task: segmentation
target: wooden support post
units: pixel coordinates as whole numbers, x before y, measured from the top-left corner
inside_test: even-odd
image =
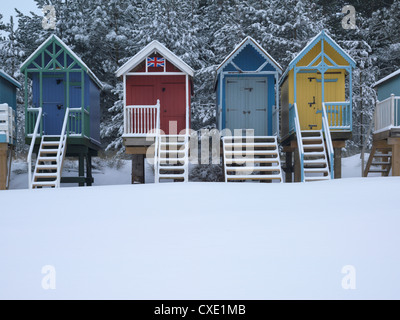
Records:
[[[132,158],[132,184],[138,183],[140,184],[144,184],[145,182],[145,155],[141,154],[137,155],[133,155]]]
[[[80,178],[85,176],[85,164],[84,162],[85,158],[84,154],[79,154],[79,176]],[[80,182],[79,185],[79,187],[84,187],[85,185],[85,183]]]
[[[301,182],[301,162],[299,153],[299,149],[296,148],[294,152],[294,181],[297,182]]]
[[[400,176],[400,138],[389,138],[388,140],[388,144],[392,146],[392,175],[395,176]]]
[[[1,143],[0,146],[0,190],[6,190],[7,176],[7,162],[8,148],[8,144],[6,143]]]
[[[342,177],[342,149],[340,148],[334,148],[334,179],[341,179]]]
[[[286,172],[286,177],[285,182],[288,183],[292,183],[293,181],[293,156],[292,152],[286,152],[286,169],[285,174]]]
[[[92,186],[93,177],[92,176],[92,156],[89,154],[87,154],[86,157],[86,168],[87,182],[87,186]]]

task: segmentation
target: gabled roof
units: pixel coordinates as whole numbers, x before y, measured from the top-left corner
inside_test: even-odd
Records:
[[[4,78],[6,80],[11,83],[16,87],[19,89],[21,88],[21,84],[12,77],[2,70],[0,70],[0,77]]]
[[[380,80],[373,85],[374,88],[378,86],[395,77],[399,75],[400,75],[400,69],[390,74],[384,78]]]
[[[228,64],[233,61],[238,54],[249,44],[262,55],[266,58],[266,60],[270,62],[278,72],[278,73],[282,73],[283,69],[277,61],[270,56],[266,50],[251,37],[247,36],[225,59],[218,67],[217,69],[217,73],[219,73],[226,64]]]
[[[329,43],[330,46],[337,52],[348,62],[351,67],[355,68],[356,64],[355,60],[346,52],[327,34],[325,30],[323,30],[311,40],[308,43],[297,55],[290,63],[283,76],[282,77],[280,82],[285,79],[289,71],[292,70],[303,57],[308,54],[311,49],[321,41],[323,40]]]
[[[183,72],[187,74],[192,77],[194,76],[194,70],[181,59],[172,52],[162,44],[158,41],[154,40],[140,51],[116,71],[116,76],[119,77],[127,73],[143,62],[144,58],[145,59],[154,52],[156,52],[160,54]]]
[[[55,41],[65,50],[70,54],[73,59],[78,63],[83,70],[87,72],[92,79],[101,89],[103,88],[103,84],[90,69],[70,48],[70,47],[63,42],[59,37],[53,34],[36,49],[22,64],[20,68],[21,70],[22,71],[29,66],[29,64],[39,56],[44,48],[48,47],[49,45]]]

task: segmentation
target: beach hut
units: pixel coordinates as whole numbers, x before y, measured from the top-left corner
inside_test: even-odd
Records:
[[[286,153],[286,173],[287,181],[292,181],[292,174],[294,170],[295,181],[315,181],[341,178],[341,151],[346,142],[352,135],[352,71],[356,64],[352,58],[323,30],[299,53],[291,63],[280,80],[281,92],[281,142]],[[293,152],[295,157],[293,170]]]
[[[30,56],[21,66],[21,71],[25,78],[25,122],[26,143],[31,145],[27,164],[31,165],[33,152],[37,154],[33,175],[29,169],[29,188],[59,187],[61,183],[76,183],[83,187],[86,183],[89,187],[93,183],[92,170],[92,157],[97,156],[100,149],[100,93],[102,89],[102,83],[81,59],[56,35],[52,35],[40,46]],[[65,157],[79,158],[79,177],[61,177]],[[31,80],[33,99],[29,100],[29,84]]]
[[[153,152],[155,168],[155,179],[157,183],[161,180],[188,181],[188,144],[189,138],[192,86],[194,72],[192,68],[162,44],[157,41],[153,41],[124,64],[116,73],[116,77],[122,77],[124,86],[124,130],[123,139],[127,154],[133,155],[132,183],[144,183],[144,165],[146,156],[149,152],[149,147],[153,145]]]
[[[277,137],[279,133],[279,78],[282,74],[282,68],[276,60],[272,58],[264,48],[251,37],[246,37],[225,59],[218,67],[215,86],[217,101],[217,127],[222,133],[225,182],[254,180],[258,181],[273,180],[282,181],[282,177]]]
[[[388,176],[392,170],[392,176],[400,176],[400,69],[391,74],[374,84],[377,91],[378,100],[376,106],[373,122],[375,126],[371,126],[371,130],[373,135],[373,143],[370,155],[364,171],[365,178],[371,173],[378,173],[384,176]],[[370,136],[371,131],[368,136]]]
[[[20,83],[0,69],[0,190],[4,190],[8,188],[10,179],[12,155],[16,142],[16,116],[17,100],[16,102],[17,89],[21,88]]]

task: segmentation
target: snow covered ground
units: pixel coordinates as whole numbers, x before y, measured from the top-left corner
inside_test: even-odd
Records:
[[[50,190],[15,190],[0,192],[0,299],[281,299],[400,299],[400,254],[398,247],[400,240],[400,212],[397,199],[400,178],[354,178],[310,184],[240,184],[204,183],[147,185],[131,186],[129,162],[118,168],[97,169],[95,178],[98,184],[121,184],[117,186],[100,186],[89,188],[65,188]],[[344,160],[343,172],[346,177],[362,175],[358,156]],[[43,266],[53,266],[55,271],[56,290],[43,290]],[[346,266],[352,266],[356,273],[352,280],[356,290],[345,290],[341,285],[346,276],[341,270]],[[14,188],[20,187],[18,175],[13,177]]]

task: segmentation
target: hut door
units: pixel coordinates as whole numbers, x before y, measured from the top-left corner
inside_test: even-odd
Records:
[[[65,82],[63,76],[59,77],[43,77],[43,129],[45,135],[60,135],[62,130],[62,126],[64,121],[65,109]]]
[[[254,78],[246,81],[245,93],[246,97],[247,115],[247,128],[254,129],[255,136],[267,136],[268,110],[268,83],[267,78]]]
[[[183,132],[186,128],[186,91],[185,82],[180,82],[179,79],[175,79],[179,81],[175,82],[163,81],[160,85],[161,95],[160,93],[161,113],[161,127],[163,131],[167,134],[175,135],[178,134],[183,134]]]
[[[246,106],[245,85],[245,79],[228,79],[226,82],[226,129],[230,129],[233,136],[235,134],[234,129],[247,129],[246,122],[247,110]]]
[[[321,107],[321,84],[316,80],[321,80],[320,75],[317,76],[315,73],[301,73],[297,75],[298,87],[297,92],[298,109],[300,121],[301,130],[314,130],[321,129],[321,116],[317,112]]]

